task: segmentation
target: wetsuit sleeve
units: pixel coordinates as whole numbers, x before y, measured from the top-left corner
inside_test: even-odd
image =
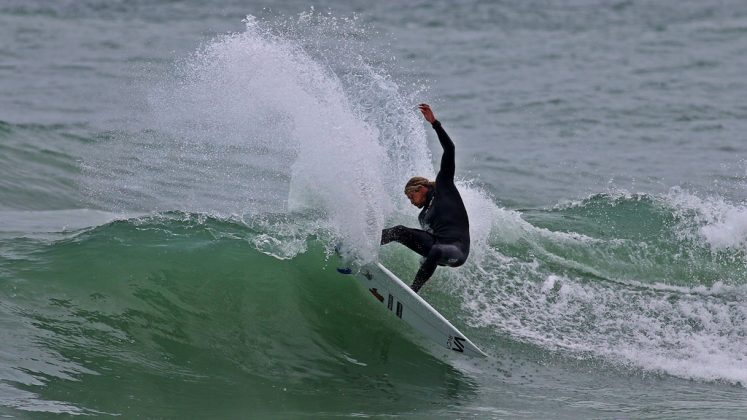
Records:
[[[447,180],[453,183],[455,172],[455,145],[443,128],[440,121],[436,120],[432,125],[438,136],[439,141],[443,149],[443,153],[439,172],[437,176],[437,182],[440,180],[445,181]]]

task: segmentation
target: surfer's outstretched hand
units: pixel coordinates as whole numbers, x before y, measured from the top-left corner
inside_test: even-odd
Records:
[[[429,123],[433,124],[436,120],[435,116],[429,105],[424,103],[422,103],[418,105],[418,106],[424,117]]]

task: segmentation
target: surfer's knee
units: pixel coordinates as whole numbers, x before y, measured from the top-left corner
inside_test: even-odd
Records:
[[[457,246],[449,244],[437,245],[433,248],[439,253],[433,256],[440,266],[459,267],[465,263],[467,255],[460,249]]]
[[[431,266],[435,268],[438,265],[443,265],[444,253],[443,249],[437,245],[433,245],[429,251],[425,258],[420,265],[422,267],[427,267]]]
[[[433,261],[437,263],[441,261],[444,255],[444,251],[440,245],[434,245],[430,250],[427,255],[426,260],[428,260]]]

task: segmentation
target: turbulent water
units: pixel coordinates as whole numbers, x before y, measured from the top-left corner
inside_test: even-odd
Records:
[[[76,415],[203,418],[397,416],[421,418],[744,417],[747,413],[747,210],[745,189],[747,9],[742,2],[583,2],[416,2],[409,5],[323,2],[314,9],[303,3],[187,2],[8,1],[0,5],[0,305],[0,415],[25,418]],[[381,261],[406,280],[413,277],[420,258],[400,245],[378,246],[380,229],[398,223],[416,226],[416,213],[402,193],[402,185],[412,175],[434,176],[441,150],[415,107],[429,101],[457,145],[457,181],[469,214],[473,244],[469,261],[458,269],[440,269],[420,293],[490,356],[484,360],[467,359],[442,350],[387,313],[350,279],[337,273],[339,264]]]

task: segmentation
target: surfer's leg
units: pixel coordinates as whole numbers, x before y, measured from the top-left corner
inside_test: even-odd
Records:
[[[418,292],[421,287],[430,279],[438,265],[457,267],[463,264],[466,259],[466,255],[460,248],[455,245],[449,244],[435,244],[430,250],[417,273],[414,281],[411,287],[413,291]]]
[[[399,242],[424,257],[428,255],[435,242],[435,238],[429,233],[422,230],[410,228],[400,225],[382,230],[381,245],[384,245],[393,241]]]

